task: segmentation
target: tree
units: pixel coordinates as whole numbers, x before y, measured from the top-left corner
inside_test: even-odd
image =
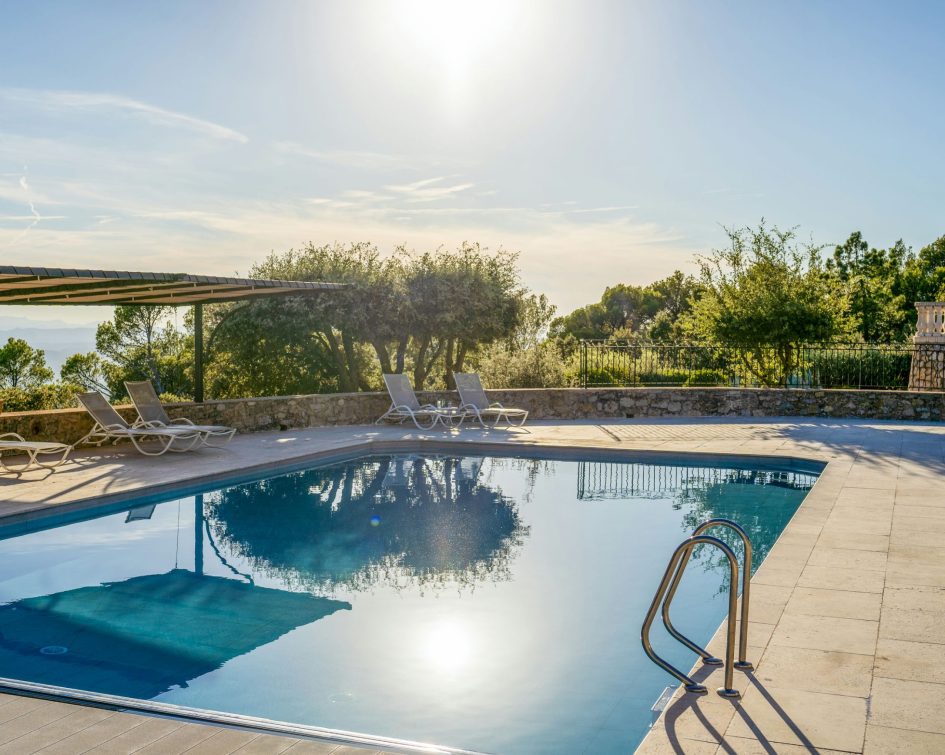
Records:
[[[914,257],[901,240],[887,250],[871,248],[859,231],[851,234],[847,241],[836,246],[832,258],[827,260],[827,269],[841,284],[846,291],[855,330],[864,342],[902,342],[912,333],[912,302],[907,300],[904,290],[904,272]]]
[[[826,274],[820,259],[821,247],[797,245],[794,231],[769,228],[762,222],[758,228],[726,229],[730,244],[727,248],[715,251],[700,260],[703,294],[694,307],[688,322],[692,332],[712,343],[740,346],[738,357],[750,375],[768,386],[784,384],[795,365],[796,344],[828,342],[849,331],[848,302],[837,280]]]
[[[53,371],[47,366],[44,351],[40,349],[34,349],[25,340],[16,338],[9,338],[6,344],[0,348],[0,387],[28,389],[37,387],[53,379],[54,375]]]
[[[674,340],[680,336],[675,326],[683,314],[689,310],[699,291],[699,283],[691,276],[675,271],[671,276],[646,286],[619,284],[605,289],[600,302],[588,305],[552,322],[550,330],[552,337],[559,339],[632,339],[640,337],[659,340]]]
[[[382,258],[374,245],[360,243],[317,247],[311,245],[279,255],[274,254],[251,271],[254,276],[278,279],[323,280],[346,283],[351,287],[316,297],[299,297],[281,302],[298,328],[299,338],[316,341],[319,347],[303,346],[304,353],[328,355],[336,370],[338,390],[346,391],[365,390],[377,385],[379,372],[411,372],[417,389],[442,373],[444,385],[451,385],[452,371],[461,371],[471,351],[511,334],[518,325],[525,290],[519,283],[516,255],[504,252],[489,255],[476,244],[464,244],[457,250],[416,254],[399,247],[391,257]],[[259,318],[265,309],[253,303],[244,316]],[[377,362],[370,364],[371,351]]]
[[[905,304],[908,308],[910,332],[914,332],[914,327],[916,320],[915,302],[945,300],[945,236],[942,236],[921,249],[916,256],[907,260],[903,274],[902,284]]]
[[[96,352],[83,353],[76,353],[67,358],[60,369],[60,377],[63,382],[81,387],[87,391],[99,391],[106,394],[110,394],[104,362]]]
[[[150,379],[159,394],[172,394],[176,396],[192,395],[192,377],[189,372],[193,354],[193,342],[191,337],[175,328],[168,320],[173,309],[165,306],[140,306],[123,305],[115,307],[112,321],[99,324],[96,334],[96,348],[106,360],[102,365],[109,391],[113,397],[123,396],[125,392],[123,383],[127,380]]]

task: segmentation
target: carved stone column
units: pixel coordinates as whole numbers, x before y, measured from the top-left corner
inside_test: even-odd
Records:
[[[915,305],[918,312],[916,332],[913,340],[915,346],[910,371],[909,390],[929,390],[940,391],[945,390],[945,302],[917,302]]]

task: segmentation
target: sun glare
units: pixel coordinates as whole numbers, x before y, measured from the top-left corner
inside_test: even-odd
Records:
[[[454,621],[446,620],[437,623],[431,627],[430,631],[423,636],[423,650],[424,654],[434,667],[443,672],[451,672],[459,670],[468,664],[472,655],[472,642],[468,630],[463,626]]]
[[[458,85],[470,78],[476,68],[489,62],[490,55],[500,54],[501,46],[508,43],[519,24],[519,4],[513,1],[480,0],[473,3],[454,0],[405,0],[390,6],[396,9],[396,24],[402,34],[398,35],[414,53],[427,54],[429,64],[436,65],[449,78],[451,85]]]

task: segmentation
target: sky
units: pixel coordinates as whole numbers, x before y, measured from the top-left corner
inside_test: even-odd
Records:
[[[755,225],[761,218],[823,244],[836,243],[858,229],[876,247],[898,240],[918,248],[945,233],[945,46],[945,2],[655,2],[592,0],[420,0],[128,2],[0,1],[0,264],[246,275],[254,260],[301,245],[368,240],[386,252],[401,244],[421,252],[473,240],[488,248],[518,251],[524,284],[549,296],[561,313],[598,299],[607,284],[650,282],[680,269],[694,271],[694,256],[724,244],[723,226]],[[89,324],[110,316],[100,308],[3,308],[0,326]]]

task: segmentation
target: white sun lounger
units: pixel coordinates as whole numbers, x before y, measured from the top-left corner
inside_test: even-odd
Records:
[[[150,381],[125,381],[125,387],[140,418],[131,427],[159,428],[178,427],[189,428],[202,434],[202,443],[214,447],[220,447],[227,444],[236,432],[236,428],[214,425],[197,425],[185,417],[171,421]]]
[[[446,415],[432,404],[420,405],[407,376],[403,373],[383,375],[384,382],[392,401],[390,408],[377,420],[375,425],[385,420],[396,420],[401,422],[410,419],[418,429],[430,429],[434,427],[440,417]]]
[[[5,433],[0,436],[0,472],[7,472],[18,473],[30,470],[36,467],[46,469],[52,469],[64,463],[73,447],[68,445],[54,442],[32,441],[27,441],[20,435],[16,433]],[[26,463],[14,466],[4,463],[2,453],[3,451],[12,451],[27,455]],[[40,460],[39,456],[56,456],[53,460],[46,462]]]
[[[496,426],[504,419],[509,425],[522,426],[528,417],[528,411],[523,409],[506,407],[497,402],[490,402],[482,385],[478,373],[454,373],[455,384],[460,397],[460,411],[477,419],[481,425],[486,426],[486,419],[493,419],[492,425]]]
[[[151,456],[160,456],[168,451],[179,452],[189,451],[203,442],[202,433],[190,427],[172,428],[135,428],[127,423],[99,392],[91,392],[78,395],[79,401],[95,421],[92,430],[76,444],[88,443],[100,446],[109,441],[129,440],[140,453]],[[152,450],[144,447],[142,443],[152,440],[158,442],[160,450]]]

